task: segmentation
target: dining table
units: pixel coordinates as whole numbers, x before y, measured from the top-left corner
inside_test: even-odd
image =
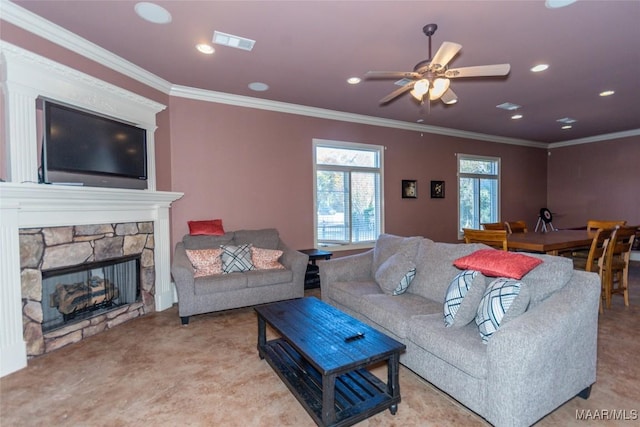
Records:
[[[596,233],[585,230],[558,230],[556,231],[519,233],[515,233],[507,235],[507,245],[509,250],[516,250],[528,252],[532,252],[545,253],[551,255],[557,255],[562,252],[589,248]]]

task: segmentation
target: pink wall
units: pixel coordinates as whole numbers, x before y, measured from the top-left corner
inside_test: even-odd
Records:
[[[19,28],[5,21],[0,21],[1,39],[43,56],[130,91],[165,105],[169,104],[169,96],[146,85],[112,70],[102,65]],[[170,137],[169,112],[165,110],[157,115],[157,124],[158,128],[155,133],[156,161],[157,175],[156,173],[157,190],[170,190],[171,180],[170,155]],[[0,148],[2,148],[2,166],[0,166],[0,177],[5,178],[3,167],[5,162],[4,155],[4,141],[0,141]]]
[[[187,220],[222,218],[226,229],[277,227],[286,242],[297,248],[311,247],[313,243],[313,193],[312,139],[317,138],[385,145],[385,232],[404,235],[423,235],[439,241],[457,241],[456,163],[455,152],[502,157],[502,216],[506,219],[524,219],[533,224],[540,208],[546,205],[546,151],[540,149],[478,141],[358,124],[238,107],[173,97],[171,101],[172,190],[185,192],[185,196],[174,204],[172,211],[172,237],[175,242],[188,232]],[[418,199],[401,199],[401,179],[418,179]],[[444,180],[447,186],[445,199],[431,199],[429,193],[430,180]]]
[[[636,136],[615,140],[570,146],[553,149],[549,158],[548,190],[549,206],[554,213],[554,226],[559,227],[571,227],[584,226],[589,219],[627,220],[630,225],[640,224],[640,137]]]

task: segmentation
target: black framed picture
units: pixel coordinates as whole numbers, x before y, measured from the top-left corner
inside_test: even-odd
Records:
[[[402,198],[417,198],[417,181],[415,180],[402,180]]]
[[[443,181],[431,181],[431,198],[445,198],[445,182]]]

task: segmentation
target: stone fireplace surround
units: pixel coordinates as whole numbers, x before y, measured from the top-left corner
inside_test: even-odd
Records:
[[[182,193],[156,191],[154,134],[156,127],[156,114],[166,106],[0,40],[0,77],[4,103],[5,151],[3,158],[7,168],[6,182],[0,182],[0,357],[0,377],[27,366],[27,345],[24,334],[20,252],[20,230],[85,225],[152,222],[153,226],[154,300],[155,311],[168,309],[175,302],[170,273],[170,254],[169,209],[172,202],[182,197]],[[43,97],[126,121],[147,130],[148,176],[148,190],[137,190],[36,184],[38,173],[38,159],[36,99]]]
[[[152,222],[134,223],[102,224],[59,227],[51,227],[20,230],[21,289],[23,303],[24,335],[28,357],[37,356],[76,342],[116,326],[126,321],[155,310],[155,276],[153,226]],[[48,300],[43,287],[43,272],[53,269],[72,266],[77,267],[105,260],[114,260],[131,255],[138,255],[140,259],[140,288],[141,300],[123,305],[70,323],[46,332],[43,326],[44,305]]]

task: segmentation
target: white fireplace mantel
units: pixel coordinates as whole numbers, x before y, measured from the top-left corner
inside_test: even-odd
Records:
[[[0,378],[27,365],[26,347],[23,336],[19,234],[20,228],[31,228],[150,221],[154,222],[155,292],[155,310],[163,310],[174,304],[170,273],[170,236],[169,209],[172,202],[182,197],[182,193],[156,191],[154,132],[156,128],[156,114],[167,107],[156,102],[4,41],[0,40],[0,80],[4,104],[4,123],[5,151],[0,157],[5,162],[7,182],[0,182]],[[38,151],[36,102],[38,98],[50,99],[132,123],[147,131],[147,190],[65,186],[38,184],[39,155]]]
[[[27,366],[26,347],[23,336],[19,233],[20,228],[32,228],[111,223],[152,221],[154,225],[155,282],[155,305],[158,312],[173,305],[173,292],[170,275],[170,244],[169,209],[172,202],[182,197],[183,193],[136,190],[31,184],[0,183],[0,245],[1,249],[0,264],[0,377]]]

